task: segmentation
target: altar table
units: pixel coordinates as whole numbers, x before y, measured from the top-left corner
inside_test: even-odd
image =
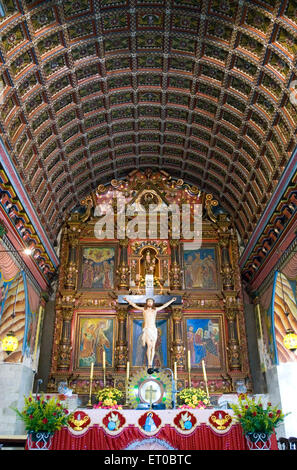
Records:
[[[68,426],[55,433],[52,445],[52,450],[143,450],[147,449],[170,450],[248,450],[247,444],[240,425],[234,422],[232,410],[219,410],[215,409],[193,410],[182,409],[168,410],[121,410],[99,409],[81,409],[74,412]],[[273,434],[271,450],[278,450],[276,438]]]

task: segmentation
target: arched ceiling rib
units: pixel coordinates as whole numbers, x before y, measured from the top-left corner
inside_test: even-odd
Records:
[[[234,217],[241,237],[246,241],[252,232],[296,145],[297,108],[290,98],[290,84],[297,79],[296,63],[297,43],[297,1],[157,0],[98,0],[58,1],[4,0],[6,16],[1,18],[0,74],[4,90],[1,111],[1,127],[5,144],[52,242],[66,213],[100,183],[123,176],[135,168],[162,168],[174,176],[183,178],[214,194]]]

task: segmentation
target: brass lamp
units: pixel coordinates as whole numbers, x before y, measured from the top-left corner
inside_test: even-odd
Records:
[[[14,352],[17,350],[18,346],[18,340],[14,334],[14,332],[13,331],[9,331],[2,341],[2,350],[5,351],[8,355],[12,352]]]
[[[287,349],[293,352],[297,349],[297,336],[292,329],[288,329],[286,332],[286,334],[283,339],[283,343],[286,348]]]

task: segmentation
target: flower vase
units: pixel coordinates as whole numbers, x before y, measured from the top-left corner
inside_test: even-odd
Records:
[[[264,432],[250,432],[245,435],[247,442],[249,450],[270,450],[271,446],[271,436],[268,434]]]
[[[27,439],[27,446],[28,450],[50,450],[54,433],[46,431],[30,431],[32,432],[28,432]]]

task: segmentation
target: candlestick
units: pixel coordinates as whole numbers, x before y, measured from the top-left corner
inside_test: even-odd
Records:
[[[188,369],[190,372],[191,368],[191,354],[189,349],[188,354]]]
[[[104,389],[106,385],[106,353],[104,349],[103,350],[103,377]]]
[[[126,376],[127,382],[129,379],[129,372],[130,364],[128,360],[127,365]]]
[[[128,403],[128,388],[129,374],[130,364],[128,360],[127,365],[126,375],[125,388],[126,399],[125,402],[127,406]]]
[[[92,388],[93,374],[94,366],[94,362],[91,363],[90,378],[90,383],[89,396],[89,400],[87,406],[87,408],[92,408],[92,404],[91,400],[92,394]]]
[[[208,388],[207,377],[205,367],[205,363],[203,359],[202,362],[202,367],[203,373],[206,389],[207,395],[208,400],[209,398],[209,393]]]
[[[107,368],[106,367],[106,353],[104,349],[103,350],[103,369]]]
[[[190,352],[188,349],[188,385],[190,389],[191,387],[191,359]]]

